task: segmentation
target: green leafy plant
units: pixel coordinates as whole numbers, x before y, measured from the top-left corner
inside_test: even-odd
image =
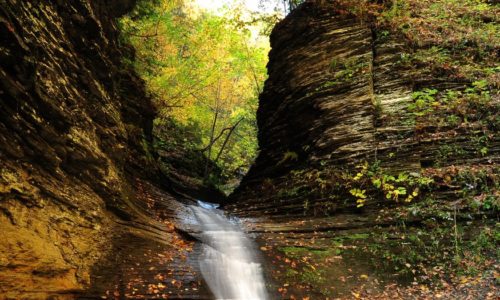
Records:
[[[298,155],[296,152],[292,151],[286,151],[283,155],[282,159],[276,164],[279,165],[280,165],[286,162],[291,161],[297,161],[298,159]]]
[[[357,201],[357,207],[359,208],[363,206],[364,206],[366,199],[366,190],[355,189],[351,189],[349,192],[356,198],[357,198],[356,203]]]
[[[439,90],[426,88],[422,90],[414,92],[412,95],[413,103],[408,106],[408,110],[416,116],[423,116],[428,113],[433,111],[433,107],[434,107],[440,104],[436,100],[436,95]]]
[[[379,162],[376,162],[370,166],[366,161],[365,163],[357,166],[358,172],[352,178],[352,185],[357,186],[367,186],[367,183],[371,183],[372,187],[383,194],[386,199],[392,200],[398,202],[402,200],[407,203],[413,201],[420,193],[420,189],[423,187],[427,187],[433,182],[432,178],[425,177],[420,175],[407,172],[401,172],[395,176],[384,173],[384,170],[379,166]],[[358,207],[364,206],[366,199],[366,190],[362,190],[359,188],[354,188],[349,191],[350,193],[357,198]]]

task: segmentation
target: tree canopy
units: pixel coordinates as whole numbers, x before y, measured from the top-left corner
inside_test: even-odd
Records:
[[[121,19],[120,25],[125,39],[135,47],[136,53],[135,67],[145,80],[156,104],[159,113],[155,123],[156,127],[171,121],[189,132],[191,146],[204,153],[206,157],[216,163],[223,171],[223,175],[227,179],[239,176],[244,173],[256,155],[257,149],[256,133],[257,129],[255,117],[259,94],[266,76],[267,53],[269,49],[267,38],[263,37],[259,32],[262,28],[260,21],[239,5],[221,14],[217,14],[198,9],[193,1],[179,1],[155,0],[140,2],[134,12]]]

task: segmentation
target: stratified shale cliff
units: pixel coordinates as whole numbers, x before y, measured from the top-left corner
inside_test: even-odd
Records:
[[[279,23],[272,32],[268,69],[269,77],[260,98],[258,116],[260,154],[239,187],[231,196],[226,209],[239,216],[254,218],[250,230],[258,234],[261,248],[274,268],[269,272],[283,298],[324,299],[420,299],[439,297],[450,299],[485,298],[496,294],[494,269],[499,260],[495,255],[498,239],[494,234],[500,206],[499,177],[500,154],[498,74],[498,5],[484,1],[319,1],[306,1]],[[475,289],[462,288],[456,274],[472,266],[471,257],[488,257],[488,263],[474,265],[484,275]],[[452,293],[433,288],[435,282],[446,282]],[[474,248],[480,239],[487,241],[483,249]],[[410,282],[414,285],[407,289],[401,287]],[[416,287],[428,283],[429,289]]]
[[[127,179],[138,176],[146,177],[155,175],[148,149],[154,110],[144,91],[144,85],[134,72],[122,65],[121,58],[132,55],[129,49],[119,45],[115,19],[131,9],[135,1],[23,1],[7,0],[0,2],[0,281],[0,298],[18,299],[25,298],[43,299],[51,294],[70,293],[88,284],[90,268],[111,246],[110,239],[117,220],[132,221],[139,218],[133,204],[134,197]]]
[[[446,35],[446,27],[437,28],[434,39],[416,41],[418,34],[409,37],[418,25],[433,23],[432,16],[418,16],[432,9],[426,4],[406,6],[404,13],[390,1],[358,3],[346,1],[306,1],[276,26],[271,36],[272,49],[268,66],[269,79],[260,98],[258,116],[260,155],[239,188],[233,195],[234,209],[244,215],[293,215],[312,214],[327,215],[344,208],[361,211],[373,205],[411,202],[433,189],[437,198],[464,199],[462,191],[467,182],[459,182],[458,177],[482,172],[483,176],[468,195],[477,196],[488,190],[488,197],[498,199],[497,178],[500,146],[499,125],[498,67],[496,70],[498,44],[480,45],[470,37]],[[499,7],[491,5],[489,10],[460,11],[453,18],[467,18],[475,20],[478,32],[494,19]],[[417,22],[390,27],[382,22],[395,22],[400,14],[402,21],[414,17]],[[474,65],[462,73],[460,67]],[[474,63],[466,60],[464,56],[474,57]]]

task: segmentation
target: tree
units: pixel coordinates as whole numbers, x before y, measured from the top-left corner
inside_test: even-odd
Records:
[[[267,61],[268,43],[255,42],[253,24],[242,22],[241,10],[233,10],[230,15],[218,16],[205,12],[193,11],[188,1],[181,1],[156,0],[153,6],[149,0],[140,4],[135,12],[120,21],[126,40],[135,46],[137,55],[135,67],[145,80],[150,91],[154,95],[160,118],[173,118],[177,124],[190,130],[195,139],[194,146],[204,153],[207,158],[223,169],[226,179],[233,177],[251,164],[257,152],[256,134],[257,130],[255,117],[257,106],[257,99],[266,76],[265,65]],[[211,170],[207,161],[205,173],[208,178]]]

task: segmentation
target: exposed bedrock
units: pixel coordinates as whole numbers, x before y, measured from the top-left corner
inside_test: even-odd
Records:
[[[225,207],[235,215],[253,220],[248,229],[258,234],[260,247],[272,267],[268,273],[279,284],[271,288],[286,297],[293,296],[306,299],[347,298],[377,299],[375,295],[385,288],[393,290],[395,285],[388,283],[407,284],[406,278],[396,271],[415,264],[406,260],[411,251],[425,258],[425,250],[440,229],[447,234],[437,239],[442,246],[431,253],[445,253],[444,260],[448,266],[453,224],[465,229],[464,241],[474,239],[484,226],[491,226],[498,217],[498,210],[492,207],[499,201],[498,182],[500,151],[498,90],[481,88],[474,78],[453,77],[444,72],[435,74],[414,58],[419,46],[409,43],[399,31],[379,27],[350,13],[338,3],[347,3],[354,12],[358,5],[350,1],[306,1],[273,29],[268,67],[269,76],[259,100],[258,120],[260,153],[255,163]],[[371,249],[377,248],[402,259],[406,264],[401,264]],[[403,299],[420,296],[400,294],[381,298]],[[412,233],[423,234],[418,244],[407,241],[415,237]],[[415,285],[418,277],[418,269],[409,273]],[[352,292],[360,287],[369,291],[361,296]],[[426,259],[424,270],[438,264]],[[438,62],[426,57],[435,69],[439,68]],[[467,298],[458,291],[452,298]],[[489,274],[486,283],[495,279]],[[436,44],[439,50],[447,45]],[[428,43],[423,49],[433,48]],[[487,225],[488,216],[493,220]]]
[[[260,154],[239,188],[231,197],[234,204],[227,207],[242,215],[278,215],[329,214],[343,207],[356,208],[356,200],[348,191],[355,185],[330,178],[321,187],[324,173],[356,174],[360,164],[377,162],[387,174],[397,175],[401,172],[420,175],[434,168],[478,166],[489,170],[498,166],[500,145],[495,121],[483,123],[482,116],[472,116],[466,125],[442,124],[432,121],[444,117],[437,112],[435,118],[430,114],[425,121],[409,108],[415,101],[414,92],[427,88],[439,91],[462,91],[471,85],[472,80],[452,80],[446,77],[429,75],[422,66],[405,64],[403,58],[412,54],[412,49],[402,36],[396,33],[381,32],[377,27],[345,11],[341,13],[335,1],[307,1],[276,26],[272,33],[268,69],[269,76],[259,102],[258,116]],[[498,93],[493,93],[488,108],[492,121],[498,114],[499,102]],[[316,187],[337,195],[338,199],[319,196],[309,183],[317,177]],[[477,130],[484,134],[488,149],[480,153],[480,143],[474,142]],[[446,187],[436,197],[456,197],[453,188]],[[297,190],[297,182],[305,183],[302,189]],[[368,198],[365,208],[371,206]]]
[[[134,1],[22,1],[9,0],[0,2],[0,268],[0,298],[22,299],[27,298],[42,299],[52,294],[63,294],[82,289],[89,283],[91,266],[112,247],[110,240],[119,223],[135,223],[148,219],[141,207],[136,205],[136,190],[130,179],[135,177],[154,178],[157,174],[148,151],[154,111],[149,99],[145,96],[144,85],[137,75],[121,63],[121,58],[131,55],[130,49],[119,46],[115,19],[132,8]]]
[[[131,9],[136,1],[58,0],[21,1],[3,0],[0,6],[0,299],[89,298],[108,296],[123,297],[137,289],[141,296],[153,297],[160,281],[169,284],[167,292],[189,299],[210,297],[196,269],[197,243],[185,240],[191,230],[182,227],[193,217],[179,199],[204,195],[221,196],[207,189],[196,177],[197,162],[185,153],[182,144],[173,151],[160,149],[156,155],[151,151],[153,108],[140,79],[128,66],[121,63],[122,58],[133,59],[133,49],[119,43],[116,19]],[[464,195],[483,204],[489,196],[497,197],[499,151],[498,118],[498,94],[491,93],[491,100],[480,116],[465,111],[467,122],[440,124],[425,122],[408,108],[415,102],[414,93],[423,89],[465,91],[474,80],[449,80],[445,77],[415,76],[424,72],[401,61],[402,54],[412,50],[397,34],[382,36],[377,28],[349,14],[338,14],[333,4],[326,1],[307,1],[274,28],[268,75],[258,112],[260,155],[226,208],[242,216],[261,216],[271,218],[254,224],[254,230],[287,247],[288,239],[280,241],[275,237],[284,233],[304,233],[299,242],[317,231],[335,235],[338,230],[369,229],[378,225],[387,227],[395,222],[392,214],[380,214],[382,208],[396,206],[394,190],[374,188],[371,179],[360,165],[371,166],[376,160],[387,175],[405,172],[415,178],[433,178],[434,186],[418,191],[418,197],[428,192],[439,202],[455,204],[441,206],[449,210],[465,204]],[[161,176],[157,162],[161,162],[169,176]],[[407,188],[405,198],[416,188],[406,181]],[[417,224],[423,216],[415,216],[408,224]],[[176,136],[166,127],[163,136]],[[160,179],[169,192],[158,187]],[[307,215],[309,220],[289,219]],[[458,213],[459,221],[470,216]],[[468,167],[467,178],[459,174]]]

